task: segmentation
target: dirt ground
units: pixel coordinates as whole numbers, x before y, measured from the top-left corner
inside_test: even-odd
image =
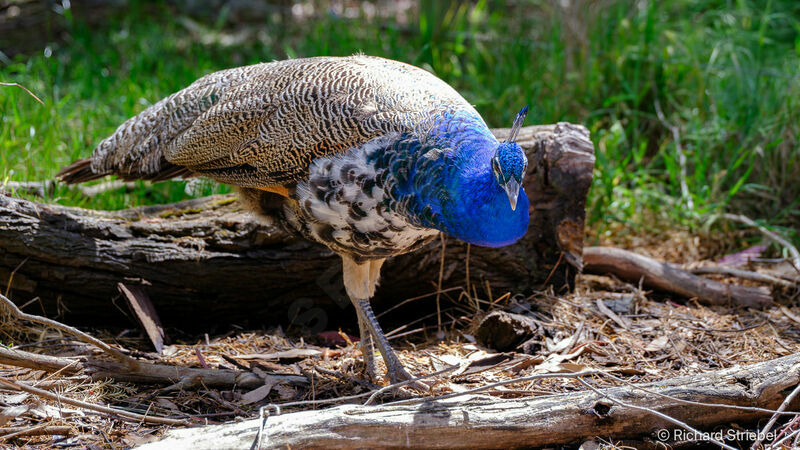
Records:
[[[437,378],[430,392],[412,395],[433,395],[464,390],[497,381],[534,374],[598,368],[635,384],[769,360],[800,351],[800,304],[797,287],[772,286],[775,304],[762,310],[704,306],[698,302],[654,292],[605,276],[581,275],[574,293],[563,295],[543,291],[527,297],[512,293],[497,293],[495,298],[476,298],[457,288],[440,294],[442,315],[437,318],[433,295],[406,303],[434,313],[413,321],[402,308],[390,310],[381,319],[404,365],[415,375],[433,372],[454,364],[474,364],[480,369]],[[300,336],[290,327],[286,330],[280,327],[256,331],[232,329],[223,335],[182,337],[156,354],[146,336],[137,329],[107,330],[100,327],[85,331],[142,359],[189,367],[241,369],[261,374],[300,375],[307,383],[279,383],[265,389],[184,389],[180,386],[151,385],[91,380],[83,374],[68,375],[14,366],[0,366],[0,377],[40,387],[65,397],[153,416],[184,418],[194,424],[216,424],[256,417],[261,406],[268,404],[298,403],[283,412],[322,407],[302,401],[332,399],[366,392],[377,387],[365,378],[356,338],[334,328],[313,336]],[[124,420],[2,386],[0,390],[0,446],[52,448],[123,448],[154,440],[169,426],[140,421]],[[728,263],[748,254],[732,252],[744,236],[713,238],[677,232],[670,235],[601,239],[600,244],[612,244],[690,268],[726,258]],[[101,354],[98,349],[50,328],[4,317],[0,338],[8,348],[61,357]],[[535,333],[513,351],[502,352],[484,345],[477,337],[479,325],[488,312],[497,310],[525,314],[536,322]],[[573,379],[551,379],[500,386],[489,393],[498,397],[533,396],[584,389]],[[769,250],[759,252],[760,261],[741,266],[753,271],[775,266]],[[619,381],[599,376],[592,381],[597,388],[616,385]],[[792,431],[798,424],[780,422],[776,427]],[[758,283],[715,276],[720,280],[744,284]],[[618,444],[607,440],[603,445],[613,447]],[[379,312],[392,305],[380,305]]]

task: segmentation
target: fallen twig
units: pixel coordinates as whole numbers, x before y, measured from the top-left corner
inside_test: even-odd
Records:
[[[463,391],[431,397],[422,397],[411,399],[392,402],[388,405],[405,405],[423,403],[433,401],[437,401],[449,399],[461,396],[469,395],[493,389],[504,385],[549,378],[579,378],[585,376],[602,374],[597,370],[587,370],[585,371],[570,373],[546,373],[514,378],[496,382]]]
[[[763,441],[764,438],[771,429],[779,417],[781,412],[785,411],[789,405],[800,392],[800,385],[799,383],[784,400],[781,404],[776,412],[772,416],[768,422],[764,427],[751,447],[751,450],[757,450]]]
[[[73,375],[79,373],[83,370],[83,366],[79,360],[62,357],[57,357],[27,352],[22,350],[12,349],[0,346],[0,364],[46,371],[50,373],[63,371],[67,375]]]
[[[146,416],[115,408],[90,403],[62,396],[55,393],[12,381],[0,376],[0,384],[7,388],[36,395],[40,397],[108,415],[131,421],[138,422],[142,421],[152,423],[170,425],[184,425],[188,423],[185,419],[175,419],[153,416]]]
[[[25,320],[47,326],[67,333],[86,343],[96,346],[117,360],[130,366],[138,364],[138,361],[126,355],[102,341],[87,334],[75,328],[47,318],[29,314],[23,312],[8,298],[0,293],[0,302],[11,315],[20,320]]]
[[[69,426],[56,426],[44,424],[28,427],[5,427],[0,430],[0,440],[8,440],[16,437],[25,436],[54,435],[67,435],[72,434],[74,428]]]
[[[0,347],[0,364],[10,365],[52,372],[62,370],[67,374],[83,373],[95,380],[112,379],[117,381],[162,384],[180,384],[181,388],[208,387],[240,388],[247,389],[255,388],[264,384],[264,380],[255,373],[225,369],[206,369],[149,363],[133,360],[136,364],[132,367],[121,363],[86,357],[76,359],[41,355]],[[298,375],[271,375],[286,383],[303,384],[307,382],[306,378]]]
[[[643,411],[661,418],[669,422],[679,426],[693,433],[698,436],[702,434],[700,431],[691,426],[686,423],[661,412],[644,406],[635,405],[624,402],[605,393],[591,385],[581,378],[577,378],[579,382],[589,389],[607,399],[613,403],[624,407]],[[709,440],[719,447],[729,450],[737,450],[737,449],[713,438],[709,437]]]
[[[781,312],[787,317],[791,320],[800,325],[800,317],[799,317],[793,313],[787,308],[781,304],[780,308]]]
[[[800,434],[800,429],[795,429],[800,422],[800,414],[793,419],[784,425],[780,432],[776,438],[770,445],[765,448],[770,449],[781,449],[782,443],[791,438],[796,437],[799,432]],[[795,441],[795,448],[797,445],[797,441]]]
[[[723,217],[730,220],[742,223],[756,228],[769,239],[786,248],[788,252],[792,255],[792,262],[796,270],[800,270],[800,251],[792,244],[787,240],[781,236],[756,223],[755,221],[745,216],[737,214],[724,214]]]
[[[68,185],[60,184],[54,180],[46,180],[44,181],[10,181],[0,184],[0,189],[17,193],[23,193],[40,197],[44,197],[55,190],[56,186],[66,186],[70,189],[79,191],[83,197],[94,197],[106,192],[123,188],[127,190],[131,190],[137,187],[137,183],[133,182],[126,182],[119,180],[111,180],[92,185]]]
[[[773,275],[723,266],[704,266],[691,269],[691,272],[698,275],[703,274],[715,274],[731,276],[743,279],[777,285],[783,287],[796,287],[798,283],[779,278]]]
[[[372,394],[364,404],[366,406],[371,404],[380,394],[408,385],[418,385],[421,380],[431,378],[454,370],[458,368],[458,365],[453,365],[438,371],[418,377],[407,380],[387,386],[381,388],[372,393]]]
[[[171,384],[177,384],[184,388],[210,386],[231,388],[235,386],[243,388],[255,388],[263,385],[263,379],[252,372],[242,372],[225,369],[203,369],[151,363],[137,360],[125,354],[103,342],[75,328],[50,319],[21,312],[12,301],[0,294],[0,304],[15,318],[40,324],[60,330],[71,335],[84,342],[99,348],[114,358],[117,362],[100,360],[93,358],[73,359],[48,356],[0,347],[0,363],[43,370],[50,372],[63,370],[70,374],[81,372],[91,376],[93,380],[110,378],[119,381]],[[286,382],[297,383],[307,382],[304,377],[289,375],[275,375]]]

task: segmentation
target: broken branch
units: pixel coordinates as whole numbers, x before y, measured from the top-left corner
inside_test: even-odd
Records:
[[[663,291],[675,293],[690,298],[696,298],[701,302],[714,305],[732,305],[740,307],[762,307],[768,305],[773,301],[768,288],[733,285],[703,278],[682,270],[671,264],[657,261],[645,256],[621,249],[608,247],[586,247],[583,253],[584,271],[601,275],[612,274],[625,281],[637,283],[641,280],[645,286]]]

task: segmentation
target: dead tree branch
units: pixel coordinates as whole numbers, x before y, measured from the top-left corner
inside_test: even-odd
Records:
[[[504,400],[475,396],[392,404],[378,406],[344,405],[324,410],[306,411],[269,417],[264,428],[264,443],[270,447],[292,447],[343,448],[352,446],[357,438],[358,446],[372,448],[404,447],[425,448],[494,448],[500,445],[506,448],[572,444],[598,436],[612,436],[616,439],[640,439],[650,437],[657,430],[671,427],[670,421],[641,409],[646,408],[699,429],[708,429],[719,424],[749,421],[771,416],[770,411],[729,408],[723,405],[754,406],[774,411],[784,400],[784,392],[800,383],[800,355],[792,355],[767,362],[645,384],[575,392],[534,398]],[[239,423],[170,431],[162,441],[143,446],[145,450],[180,448],[204,449],[225,447],[248,448],[254,440],[262,423],[260,418]],[[795,398],[788,406],[795,411],[800,405]]]
[[[617,248],[603,247],[586,247],[583,254],[585,271],[598,274],[612,274],[623,280],[638,284],[641,279],[645,286],[663,291],[675,293],[690,298],[696,298],[702,302],[714,305],[729,305],[743,307],[762,307],[771,303],[772,299],[769,289],[764,287],[755,287],[727,284],[697,276],[667,263],[657,261],[645,256]]]

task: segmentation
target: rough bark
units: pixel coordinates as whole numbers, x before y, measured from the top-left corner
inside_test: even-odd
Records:
[[[349,305],[341,281],[341,260],[326,248],[286,234],[278,224],[257,223],[232,196],[218,196],[178,203],[119,211],[95,211],[37,203],[0,195],[0,287],[10,282],[14,299],[19,305],[38,295],[49,314],[66,314],[73,323],[109,323],[122,317],[122,310],[110,304],[118,296],[117,283],[140,284],[153,303],[165,326],[202,327],[214,324],[249,321],[283,323],[290,319],[318,330]],[[565,123],[522,128],[518,140],[530,159],[525,189],[532,201],[530,230],[518,244],[500,249],[470,247],[451,239],[447,242],[442,287],[464,285],[468,261],[471,282],[482,294],[488,279],[493,293],[522,292],[550,284],[558,290],[570,289],[581,261],[586,200],[594,165],[593,147],[585,127]],[[375,302],[392,302],[434,291],[439,275],[441,243],[437,241],[419,252],[395,258],[384,265],[382,281]],[[494,130],[501,140],[509,130]]]
[[[658,439],[657,430],[677,428],[674,424],[638,407],[643,407],[660,412],[701,430],[709,430],[718,425],[747,422],[770,416],[770,412],[724,408],[720,404],[776,409],[786,395],[800,380],[800,355],[790,355],[776,360],[640,385],[651,392],[645,392],[633,385],[604,389],[597,393],[589,390],[534,398],[505,400],[482,397],[464,397],[413,404],[373,406],[346,405],[323,410],[297,412],[269,417],[264,429],[263,448],[518,448],[541,447],[577,443],[596,437],[609,437],[614,441],[622,439]],[[237,423],[169,431],[161,441],[142,446],[141,450],[176,449],[251,448],[261,424],[260,418]],[[794,411],[800,404],[796,400],[786,411]],[[684,401],[711,403],[715,405],[688,404]],[[609,397],[625,404],[616,404]]]
[[[772,296],[769,288],[727,284],[700,277],[667,263],[657,261],[645,256],[621,249],[606,247],[589,247],[583,250],[584,271],[600,274],[613,274],[623,280],[636,284],[641,280],[644,286],[668,292],[672,292],[688,298],[697,298],[703,303],[715,305],[725,305],[739,307],[763,307],[772,303]]]

